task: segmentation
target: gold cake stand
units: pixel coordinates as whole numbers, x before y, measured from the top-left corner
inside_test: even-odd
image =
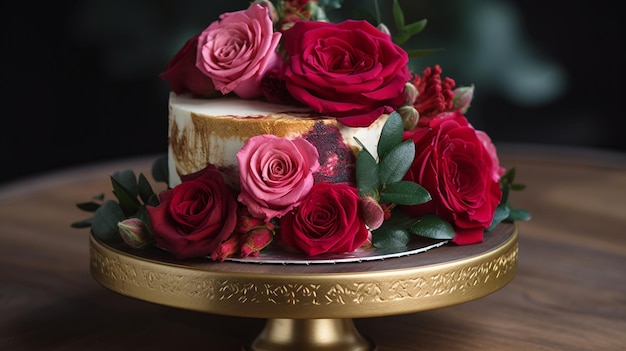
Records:
[[[376,345],[354,327],[353,318],[374,317],[417,312],[450,306],[478,299],[499,290],[513,279],[517,267],[518,247],[518,230],[515,224],[501,224],[486,235],[483,243],[463,246],[445,245],[419,254],[383,260],[349,263],[306,265],[285,265],[227,262],[216,263],[205,259],[176,261],[167,253],[158,249],[134,250],[122,244],[106,244],[90,236],[90,268],[92,276],[105,287],[117,293],[157,304],[201,312],[242,317],[267,319],[265,327],[252,343],[241,346],[245,351],[314,351],[376,351]]]

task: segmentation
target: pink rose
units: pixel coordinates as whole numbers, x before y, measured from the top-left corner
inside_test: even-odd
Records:
[[[214,22],[200,34],[198,41],[198,52],[196,64],[199,70],[212,79],[216,87],[223,95],[232,91],[240,97],[245,99],[261,97],[260,81],[266,72],[281,63],[280,58],[276,49],[282,34],[274,31],[272,21],[268,13],[268,9],[256,3],[252,3],[247,10],[221,14],[219,21]]]
[[[182,183],[159,194],[160,203],[157,207],[146,206],[152,230],[153,237],[158,245],[174,255],[178,259],[209,256],[232,234],[236,227],[237,221],[237,205],[234,194],[231,189],[227,187],[220,172],[214,166],[210,165],[204,169],[192,174],[181,176]]]
[[[293,27],[284,32],[284,47],[287,53],[287,61],[284,66],[284,76],[287,88],[295,99],[305,104],[315,111],[337,117],[343,124],[353,127],[367,127],[382,114],[390,112],[404,103],[404,88],[411,76],[407,67],[408,55],[402,48],[392,42],[391,37],[365,21],[348,20],[337,24],[328,22],[302,21],[295,23]]]
[[[363,215],[360,198],[357,189],[344,183],[338,184],[316,183],[306,197],[296,209],[281,218],[281,238],[286,245],[299,250],[310,256],[314,256],[325,253],[337,253],[352,252],[368,241],[370,234],[363,220]]]
[[[482,242],[484,230],[490,226],[502,195],[499,183],[493,179],[493,163],[491,155],[485,148],[475,129],[471,126],[458,109],[454,111],[440,114],[430,120],[428,127],[417,127],[412,137],[416,145],[416,156],[405,178],[421,185],[431,193],[432,200],[424,204],[404,207],[408,214],[415,216],[421,216],[427,214],[435,214],[452,224],[455,231],[453,242],[463,245]]]
[[[165,71],[158,76],[162,79],[169,81],[172,90],[177,94],[189,92],[195,95],[202,96],[208,96],[213,95],[216,91],[211,79],[202,73],[195,65],[197,53],[198,35],[188,40],[185,44],[170,61],[167,66]]]
[[[259,135],[249,139],[237,154],[240,171],[240,181],[241,191],[238,198],[240,202],[247,206],[251,214],[267,221],[275,217],[280,217],[298,205],[301,200],[310,190],[314,182],[313,173],[319,168],[318,151],[311,143],[301,138],[291,140],[277,137],[273,135]]]

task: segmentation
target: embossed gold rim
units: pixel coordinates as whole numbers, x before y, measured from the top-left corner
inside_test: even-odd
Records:
[[[485,252],[466,258],[441,263],[401,269],[345,273],[279,274],[251,272],[228,272],[168,263],[142,257],[109,246],[90,236],[90,264],[92,276],[105,287],[121,294],[162,305],[203,312],[243,317],[275,319],[279,318],[300,319],[373,317],[416,312],[459,304],[483,297],[500,289],[513,279],[517,267],[518,245],[518,227],[514,226],[509,236],[499,245]]]

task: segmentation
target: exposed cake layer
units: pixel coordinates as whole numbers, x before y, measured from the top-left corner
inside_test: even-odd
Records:
[[[257,100],[245,100],[232,97],[226,97],[211,99],[195,99],[188,96],[171,93],[169,100],[169,159],[170,187],[180,183],[180,175],[193,173],[212,163],[221,170],[227,183],[237,188],[239,184],[239,170],[236,155],[248,139],[256,135],[269,134],[284,138],[294,139],[300,137],[305,138],[317,148],[320,155],[320,169],[314,174],[316,181],[341,182],[353,182],[355,154],[361,149],[356,137],[376,158],[376,147],[387,115],[381,116],[375,123],[365,128],[355,128],[345,126],[332,117],[316,115],[308,109],[269,103]]]

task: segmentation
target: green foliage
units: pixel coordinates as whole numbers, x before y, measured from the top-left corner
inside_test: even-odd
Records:
[[[112,188],[112,192],[117,200],[105,200],[105,195],[101,194],[94,196],[91,201],[79,203],[75,206],[84,211],[93,213],[92,217],[71,223],[71,228],[91,228],[92,233],[101,240],[109,242],[121,240],[117,223],[126,219],[135,217],[140,219],[145,223],[149,223],[146,206],[157,206],[159,202],[158,195],[154,191],[148,179],[141,172],[138,177],[131,169],[113,173],[110,177]],[[152,166],[152,174],[156,181],[168,183],[167,165],[167,155],[157,159]]]

